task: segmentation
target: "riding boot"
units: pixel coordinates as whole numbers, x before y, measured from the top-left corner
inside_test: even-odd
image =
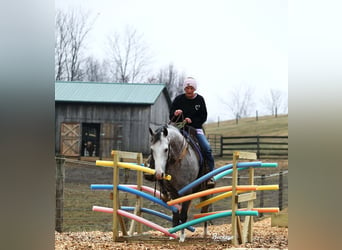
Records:
[[[212,178],[210,178],[207,182],[207,188],[214,188],[216,183],[214,179]]]
[[[209,188],[214,188],[216,184],[216,183],[213,177],[209,179],[208,179],[206,183],[206,187]],[[208,173],[212,171],[213,170],[212,168],[214,167],[210,167],[209,164],[213,163],[210,161],[211,160],[207,158],[206,161],[206,173]]]

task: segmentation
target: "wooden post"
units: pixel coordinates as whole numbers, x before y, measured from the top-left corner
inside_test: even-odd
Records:
[[[254,223],[253,216],[247,216],[244,225],[243,239],[242,241],[243,243],[247,241],[250,242],[252,242],[253,238],[253,225]],[[255,168],[251,167],[249,169],[249,185],[254,185],[254,169]],[[254,198],[250,198],[252,199],[248,200],[247,208],[248,210],[252,210],[254,206]],[[256,192],[251,192],[251,194],[256,194]],[[256,197],[256,196],[257,195],[253,196]]]
[[[231,208],[232,212],[231,218],[232,224],[232,239],[233,245],[237,245],[238,243],[238,237],[237,226],[239,226],[237,221],[237,217],[235,214],[235,213],[237,209],[237,195],[236,186],[238,185],[237,172],[237,160],[239,156],[239,152],[234,152],[233,155],[233,164],[232,183],[232,204]]]
[[[55,229],[56,231],[61,233],[63,230],[63,221],[64,201],[64,191],[65,171],[65,167],[64,169],[65,162],[65,158],[62,156],[56,156],[56,206],[55,225]]]
[[[141,209],[143,206],[143,200],[141,196],[137,196],[137,215],[140,216],[142,215],[141,210]],[[137,182],[138,188],[140,191],[143,184],[143,173],[142,171],[138,171],[137,176]],[[143,158],[142,153],[139,153],[137,158],[137,162],[139,165],[143,164]],[[142,224],[140,223],[139,222],[137,230],[138,234],[142,234],[143,230]]]
[[[118,165],[119,159],[119,154],[117,151],[113,153],[113,166],[114,164],[113,171],[113,241],[117,241],[117,240],[119,236],[118,225],[119,225],[118,220],[118,216],[117,211],[119,208],[119,193],[117,187],[119,183],[119,169]]]
[[[252,241],[253,227],[253,222],[251,216],[248,216],[245,221],[243,231],[241,224],[240,217],[235,215],[238,206],[236,205],[240,202],[248,201],[248,205],[247,209],[252,209],[254,204],[253,200],[257,197],[255,192],[239,196],[236,190],[236,186],[238,185],[237,160],[242,159],[255,160],[257,157],[256,153],[246,152],[233,152],[233,165],[232,188],[232,238],[233,236],[232,243],[234,246],[238,244],[242,244],[246,241],[247,237],[249,241]],[[254,168],[250,168],[249,177],[249,184],[254,186]]]
[[[260,139],[259,135],[256,136],[257,140],[257,159],[260,159]]]
[[[281,170],[279,173],[279,186],[278,195],[279,193],[278,199],[278,203],[280,204],[278,204],[280,212],[283,208],[283,201],[282,203],[283,199],[283,173]]]
[[[264,192],[261,192],[260,195],[260,206],[261,208],[264,207]],[[261,185],[265,185],[265,174],[262,174],[261,177]],[[263,215],[263,213],[261,213],[260,212],[259,217],[262,217]]]
[[[142,199],[142,197],[137,195],[136,198],[136,203],[134,211],[134,214],[141,217]],[[143,172],[141,171],[137,171],[137,190],[141,191],[141,189],[143,182]],[[129,234],[129,235],[133,235],[134,233],[135,224],[135,220],[132,220],[130,225]],[[141,165],[143,162],[142,152],[137,155],[137,164]],[[139,223],[137,225],[137,232],[138,234],[142,234],[142,225],[143,224]]]
[[[113,158],[113,241],[117,241],[117,240],[119,236],[118,225],[120,224],[122,232],[123,235],[127,235],[125,224],[123,219],[119,214],[118,216],[117,211],[120,207],[120,205],[119,192],[117,187],[119,184],[119,169],[118,164],[120,157],[121,152],[119,151],[115,151],[113,150],[111,154],[112,154]]]
[[[224,156],[223,155],[223,137],[221,134],[220,139],[220,157]]]

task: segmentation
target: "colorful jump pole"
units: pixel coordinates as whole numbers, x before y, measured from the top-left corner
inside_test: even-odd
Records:
[[[182,203],[186,201],[201,197],[212,194],[223,192],[232,191],[232,186],[224,186],[222,187],[214,188],[206,190],[188,195],[172,200],[166,203],[169,205],[169,206]],[[253,185],[239,185],[241,186],[237,186],[237,190],[254,191],[257,189],[257,186]]]
[[[119,190],[131,193],[142,197],[160,205],[172,211],[173,212],[178,212],[178,208],[174,206],[170,206],[166,203],[159,199],[153,196],[138,190],[133,189],[125,186],[119,185],[117,186]]]
[[[191,183],[187,185],[178,191],[179,196],[180,195],[184,195],[186,192],[199,185],[203,182],[224,171],[231,169],[233,166],[233,164],[229,164],[216,169],[202,176]],[[262,163],[260,162],[241,162],[236,165],[239,167],[260,167]]]
[[[172,222],[172,217],[160,212],[150,209],[142,207],[141,210],[143,212],[160,217],[160,218],[165,219],[171,222]],[[109,213],[113,213],[113,209],[111,208],[99,206],[93,206],[92,210],[94,211],[101,212]],[[122,206],[119,208],[125,211],[134,211],[136,207]],[[185,228],[192,232],[195,232],[195,228],[191,226]]]
[[[90,187],[93,190],[113,190],[113,185],[109,184],[91,184]],[[160,199],[160,193],[159,191],[147,186],[141,186],[141,190],[144,191],[154,194],[155,194],[156,197]],[[133,185],[121,184],[119,185],[127,187],[130,188],[139,190],[138,189],[138,185]],[[179,210],[182,208],[178,205],[175,205],[175,207]]]
[[[232,215],[232,213],[231,211],[227,211],[227,212],[218,213],[209,215],[204,217],[199,218],[189,221],[177,226],[172,228],[168,230],[168,232],[173,233],[174,233],[189,226],[190,226],[203,222],[210,220],[219,219],[217,218],[227,217]],[[241,216],[258,216],[258,211],[236,211],[236,215]]]
[[[273,207],[269,207],[271,208],[252,208],[251,211],[257,211],[259,213],[278,213],[280,211],[279,208]],[[195,213],[193,217],[196,219],[199,218],[214,214],[225,212],[231,212],[231,210],[224,210],[220,211],[217,211],[205,213],[196,214]],[[236,211],[249,211],[246,209],[239,209]]]
[[[168,236],[172,237],[176,239],[177,237],[178,236],[174,234],[169,232],[168,230],[152,222],[141,217],[125,211],[120,209],[118,209],[117,212],[119,215],[132,219],[145,225],[151,228],[159,231],[163,233]]]
[[[233,171],[233,169],[227,169],[229,170],[225,170],[225,171],[218,174],[213,177],[214,180],[216,181],[227,175],[232,173]],[[259,166],[252,166],[254,167],[261,168],[278,167],[278,164],[276,163],[261,163],[261,165]],[[241,167],[239,164],[241,163],[238,163],[238,168],[236,169],[241,170],[247,169],[250,167]]]
[[[145,172],[151,174],[155,174],[155,170],[150,168],[146,167],[131,163],[119,162],[118,163],[118,167],[131,169],[134,170]],[[113,167],[114,167],[114,165],[113,161],[96,160],[96,166]],[[167,175],[163,178],[167,180],[171,180],[171,176],[169,175]]]
[[[231,191],[224,193],[211,198],[201,202],[195,205],[195,208],[200,208],[218,201],[232,196],[232,191]],[[260,185],[262,186],[257,186],[256,190],[258,191],[271,190],[277,190],[279,189],[279,185]],[[238,195],[239,193],[248,192],[244,190],[243,190],[239,190],[237,191]]]

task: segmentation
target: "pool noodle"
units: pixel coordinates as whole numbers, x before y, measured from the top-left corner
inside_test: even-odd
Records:
[[[162,227],[161,226],[154,223],[141,217],[125,211],[118,208],[117,213],[120,215],[137,221],[145,225],[161,232],[168,236],[175,238],[177,238],[177,235],[174,234],[169,232],[168,230]]]
[[[167,202],[168,206],[172,205],[182,203],[185,201],[191,200],[197,198],[208,195],[216,193],[223,192],[232,191],[232,186],[222,186],[224,187],[219,187],[206,190],[181,197]],[[242,190],[255,191],[257,187],[258,186],[252,185],[240,185],[236,187],[236,190]]]
[[[230,164],[223,166],[212,171],[202,176],[184,187],[178,191],[179,196],[180,195],[184,195],[186,192],[202,183],[203,182],[222,172],[232,168],[233,166],[233,164]],[[246,167],[261,166],[261,162],[239,162],[237,165],[237,167]]]
[[[189,221],[172,228],[168,230],[170,233],[174,233],[186,227],[190,226],[203,222],[229,216],[233,215],[231,211],[226,211],[228,212],[225,212],[213,214],[199,218]],[[236,215],[241,216],[258,216],[258,211],[235,211]]]
[[[141,208],[141,211],[149,214],[154,215],[172,222],[172,217],[165,214],[151,209],[145,208]],[[113,213],[113,208],[104,207],[98,206],[93,206],[92,210],[94,211],[101,212],[109,213]],[[127,211],[134,211],[135,207],[123,206],[121,206],[120,209]],[[185,228],[192,232],[196,231],[195,230],[195,228],[191,226]]]

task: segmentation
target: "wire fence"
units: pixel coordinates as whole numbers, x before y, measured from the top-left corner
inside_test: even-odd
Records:
[[[95,162],[90,162],[67,159],[57,157],[56,199],[56,229],[58,232],[79,231],[112,231],[112,214],[91,211],[93,205],[113,208],[113,202],[110,198],[111,191],[95,190],[90,189],[90,184],[112,184],[113,174],[112,168],[95,166]],[[274,185],[279,184],[279,190],[257,191],[257,198],[254,202],[254,207],[278,207],[281,209],[288,206],[288,171],[281,171],[274,174],[255,176],[254,181],[254,185]],[[120,172],[120,183],[125,184],[136,184],[136,172],[128,169],[122,169]],[[213,204],[210,210],[217,211],[231,209],[231,199],[224,199]],[[120,192],[120,197],[121,205],[126,206],[134,206],[136,199],[135,195]],[[144,218],[152,221],[164,227],[168,228],[172,227],[172,223],[149,214],[143,214]],[[164,213],[171,216],[170,211],[150,201],[144,200],[142,206],[148,208]],[[232,181],[231,176],[226,176],[217,182],[216,187],[231,185]],[[188,219],[192,218],[193,214],[200,213],[199,209],[193,208],[198,202],[194,200],[190,209]],[[230,218],[212,221],[215,224],[223,224],[230,223]],[[238,179],[239,185],[248,185],[248,179],[243,176]],[[155,183],[144,180],[144,185],[155,188]],[[150,230],[145,225],[142,230]],[[125,219],[127,224],[130,221]],[[241,203],[242,208],[245,203]]]

